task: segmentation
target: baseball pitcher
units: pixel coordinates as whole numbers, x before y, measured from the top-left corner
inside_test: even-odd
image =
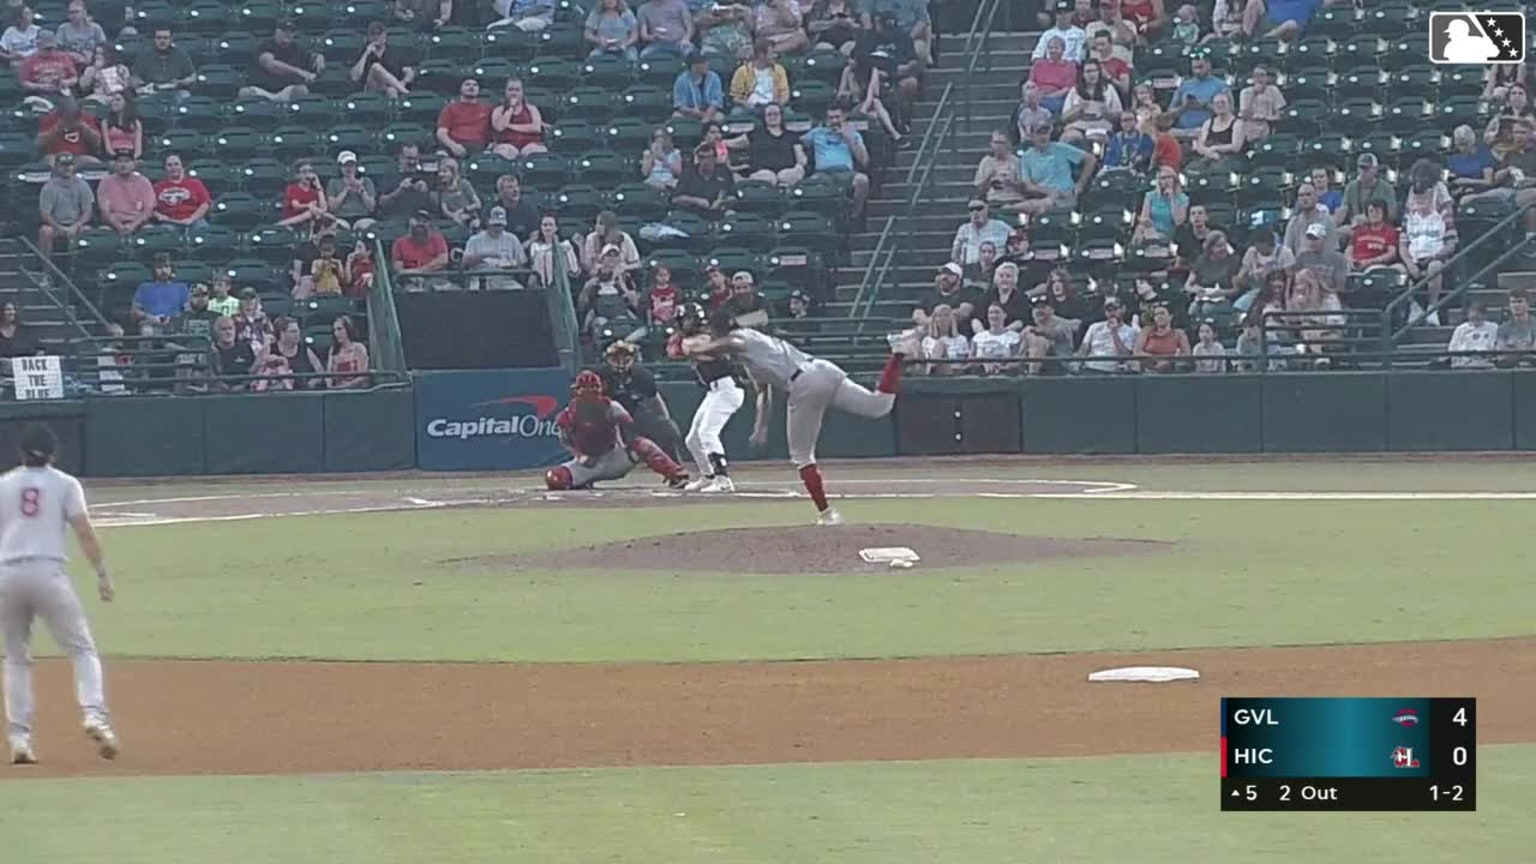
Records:
[[[594,482],[620,479],[628,475],[638,460],[642,461],[674,488],[682,488],[689,480],[687,472],[648,438],[638,435],[629,436],[626,444],[625,429],[633,424],[633,418],[623,406],[605,395],[602,380],[596,373],[588,370],[578,374],[572,386],[573,398],[555,419],[561,442],[572,454],[572,459],[549,470],[546,475],[546,485],[551,490],[588,489]]]
[[[734,319],[722,316],[710,320],[710,331],[683,338],[680,344],[683,354],[693,358],[730,358],[739,363],[766,390],[770,387],[786,393],[787,402],[786,432],[789,456],[818,512],[818,524],[828,526],[843,525],[843,517],[828,504],[822,476],[815,461],[815,448],[828,407],[870,418],[886,417],[893,408],[905,357],[918,351],[917,329],[888,335],[891,351],[874,392],[850,380],[843,369],[824,359],[812,357],[786,341],[740,325]],[[758,405],[760,422],[771,410],[771,398]]]
[[[745,402],[746,394],[738,379],[746,377],[745,371],[732,358],[701,356],[693,358],[694,372],[705,393],[693,416],[685,443],[702,475],[688,484],[684,490],[711,493],[736,491],[730,475],[721,433]],[[668,355],[682,357],[680,345],[683,338],[703,332],[708,328],[709,314],[700,304],[690,303],[681,308],[678,318],[679,329],[668,341]],[[757,448],[766,438],[768,392],[766,388],[758,388],[758,413],[752,435],[752,445]]]
[[[101,663],[82,605],[65,570],[66,528],[73,528],[83,553],[97,574],[97,591],[103,603],[112,601],[116,590],[103,562],[102,550],[89,516],[82,487],[77,479],[51,466],[58,443],[50,427],[38,424],[25,428],[20,443],[22,465],[0,476],[0,626],[5,642],[4,693],[12,765],[28,765],[38,761],[31,741],[34,710],[30,640],[34,618],[41,618],[72,663],[84,731],[94,741],[101,758],[114,759],[118,752],[118,742],[108,722]]]

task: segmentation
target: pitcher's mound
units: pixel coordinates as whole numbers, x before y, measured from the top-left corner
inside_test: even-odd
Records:
[[[885,563],[864,563],[858,551],[873,547],[909,547],[921,557],[916,568],[976,566],[991,564],[1023,564],[1047,558],[1138,554],[1166,549],[1169,544],[1156,541],[1097,538],[1050,538],[912,524],[875,524],[833,527],[801,526],[724,529],[661,535],[535,555],[473,559],[464,563],[571,568],[614,568],[681,572],[798,573],[876,572],[890,570]]]

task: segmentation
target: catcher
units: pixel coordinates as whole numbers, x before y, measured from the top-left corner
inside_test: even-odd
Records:
[[[634,419],[635,433],[650,438],[674,461],[679,461],[684,450],[682,435],[657,387],[653,373],[636,361],[640,348],[631,342],[620,340],[609,345],[604,353],[606,362],[598,371],[608,396],[627,410]]]
[[[633,418],[623,406],[606,396],[601,378],[589,369],[578,374],[572,386],[573,400],[557,415],[556,422],[562,445],[572,453],[572,459],[546,472],[546,484],[549,490],[588,489],[594,482],[619,479],[628,475],[636,463],[642,461],[674,488],[682,488],[690,480],[687,472],[649,439],[639,435],[625,436],[626,427],[633,423]]]

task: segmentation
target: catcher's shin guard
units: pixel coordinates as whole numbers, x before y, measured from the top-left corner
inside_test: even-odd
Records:
[[[654,472],[671,482],[686,481],[688,477],[687,472],[652,440],[642,436],[636,436],[631,443],[631,450],[637,456]]]
[[[562,465],[551,469],[547,472],[545,477],[547,488],[555,491],[572,489],[573,477],[568,467]]]

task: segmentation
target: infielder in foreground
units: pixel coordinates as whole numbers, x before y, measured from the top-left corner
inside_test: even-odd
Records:
[[[824,359],[812,357],[786,341],[740,325],[732,318],[718,315],[709,320],[709,331],[686,336],[679,342],[680,353],[693,358],[730,358],[741,364],[759,385],[784,391],[787,399],[786,431],[789,456],[818,512],[817,524],[828,526],[843,525],[843,517],[828,504],[823,479],[815,460],[815,450],[827,407],[870,418],[884,417],[892,411],[905,358],[918,350],[916,329],[887,336],[892,350],[874,392],[850,380],[843,369]],[[766,417],[772,400],[759,406],[759,418]]]
[[[639,435],[625,436],[634,419],[624,407],[605,395],[602,379],[594,372],[586,369],[577,375],[572,385],[573,400],[557,415],[556,422],[562,445],[572,453],[572,459],[546,472],[546,486],[551,490],[586,489],[594,482],[620,479],[628,475],[638,460],[643,462],[675,489],[683,487],[689,480],[687,472],[650,439]]]
[[[699,383],[706,391],[693,416],[685,442],[702,475],[685,486],[685,490],[711,493],[736,491],[731,478],[721,433],[746,400],[746,391],[739,379],[748,377],[735,360],[729,357],[697,356],[692,363]],[[702,332],[708,327],[708,313],[700,304],[692,303],[683,306],[679,314],[680,328],[668,353],[679,353],[675,349],[683,336]],[[751,440],[756,448],[766,437],[766,425],[770,406],[768,388],[757,387],[757,418]]]
[[[0,476],[0,626],[5,642],[4,693],[12,764],[25,765],[38,761],[31,741],[34,708],[30,640],[34,618],[41,618],[72,664],[85,733],[95,742],[101,758],[115,759],[119,744],[108,723],[101,664],[82,605],[66,572],[66,526],[73,529],[83,553],[97,574],[97,590],[102,602],[111,602],[116,592],[103,562],[103,553],[87,510],[83,489],[78,479],[51,466],[58,443],[50,427],[34,424],[24,430],[20,443],[22,465]]]

